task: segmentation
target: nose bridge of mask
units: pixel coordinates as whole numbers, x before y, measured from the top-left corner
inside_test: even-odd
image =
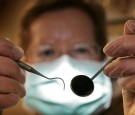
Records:
[[[49,69],[50,73],[49,76],[52,77],[56,76],[57,77],[61,77],[63,79],[68,80],[74,77],[75,76],[80,74],[80,73],[77,67],[77,62],[76,64],[75,60],[70,57],[66,55],[63,56],[58,59],[53,63],[50,64],[54,67],[53,68],[51,71]]]

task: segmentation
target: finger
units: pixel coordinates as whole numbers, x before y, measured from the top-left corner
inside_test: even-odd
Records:
[[[135,75],[131,75],[133,76],[129,76],[122,78],[120,78],[117,80],[119,85],[122,89],[130,91],[135,92],[135,84],[134,86],[135,82]]]
[[[13,106],[13,105],[17,104],[17,103],[20,99],[20,97],[18,95],[14,94],[0,94],[0,108],[3,109]]]
[[[131,20],[129,21],[125,24],[124,32],[124,36],[122,36],[115,40],[109,43],[105,46],[103,50],[105,54],[106,54],[112,57],[117,57],[130,56],[131,54],[135,54],[135,49],[134,45],[135,41],[135,35],[131,35],[134,34],[135,34],[135,21],[132,20],[131,22]]]
[[[0,87],[0,94],[8,94],[12,93],[17,95],[21,98],[25,96],[26,93],[23,85],[16,81],[16,80],[9,78],[1,76],[0,77],[0,82],[1,80]]]
[[[124,28],[124,35],[131,35],[135,34],[135,20],[129,20],[125,23]]]
[[[135,58],[131,57],[129,58],[118,58],[111,63],[107,66],[106,67],[104,70],[104,73],[108,76],[114,78],[118,78],[122,77],[135,75],[135,68],[134,70],[135,66],[135,63],[134,65],[135,61]]]
[[[0,37],[0,55],[3,56],[9,57],[15,60],[18,60],[22,57],[24,52],[23,51],[20,47],[17,47],[14,45],[8,40],[2,37]]]
[[[0,56],[0,75],[12,78],[20,82],[20,83],[24,83],[25,81],[25,77],[24,73],[20,68],[16,62],[11,59],[7,57],[4,57]]]
[[[135,44],[134,45],[135,41],[135,35],[125,35],[127,36],[123,36],[119,38],[118,39],[111,42],[107,44],[103,50],[105,54],[106,54],[112,57],[117,57],[132,56],[130,55],[135,54],[135,46],[134,48]]]
[[[124,114],[127,115],[133,115],[135,112],[135,108],[134,110],[135,107],[135,103],[134,105],[135,100],[135,96],[134,92],[126,90],[122,90],[123,99],[124,109]]]

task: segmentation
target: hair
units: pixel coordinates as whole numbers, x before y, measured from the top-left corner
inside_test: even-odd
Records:
[[[55,11],[60,10],[62,10],[68,8],[76,8],[82,11],[88,15],[92,20],[94,25],[95,39],[96,42],[100,49],[100,53],[103,58],[105,57],[105,55],[102,50],[105,45],[107,41],[106,28],[106,20],[105,13],[103,9],[100,5],[94,4],[90,4],[92,3],[87,4],[83,1],[79,0],[56,0],[53,2],[48,4],[44,2],[40,2],[34,5],[32,8],[28,10],[23,18],[21,25],[20,38],[20,45],[24,50],[25,51],[28,47],[32,38],[31,38],[29,30],[31,23],[37,19],[37,18],[46,13]]]

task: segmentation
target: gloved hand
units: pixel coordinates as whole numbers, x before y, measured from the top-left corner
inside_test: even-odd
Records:
[[[25,81],[25,76],[24,71],[20,69],[20,68],[14,60],[20,60],[22,58],[23,54],[23,50],[22,50],[14,45],[8,40],[2,37],[0,37],[0,111],[11,106],[15,105],[20,99],[21,98],[25,96],[25,90],[23,85]]]
[[[122,89],[123,99],[124,107],[124,111],[125,115],[131,115],[135,114],[135,22],[134,20],[131,20],[127,21],[124,28],[124,32],[123,36],[122,36],[115,40],[107,44],[104,49],[105,54],[112,57],[119,57],[111,63],[105,68],[104,72],[107,76],[112,77],[118,78],[118,83],[121,87]]]

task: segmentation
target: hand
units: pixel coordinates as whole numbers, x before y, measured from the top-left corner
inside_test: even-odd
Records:
[[[10,42],[9,40],[5,39],[2,37],[0,37],[0,110],[1,110],[14,105],[20,100],[20,98],[24,97],[25,93],[25,90],[23,85],[25,81],[24,71],[22,71],[14,60],[20,60],[23,55],[23,51],[18,47],[17,47]]]
[[[135,22],[134,20],[130,20],[126,22],[124,29],[124,35],[113,41],[107,44],[104,49],[105,54],[112,57],[119,57],[111,63],[105,68],[104,72],[107,76],[115,78],[118,78],[118,84],[121,86],[122,90],[123,99],[124,107],[124,111],[125,115],[135,115]]]

